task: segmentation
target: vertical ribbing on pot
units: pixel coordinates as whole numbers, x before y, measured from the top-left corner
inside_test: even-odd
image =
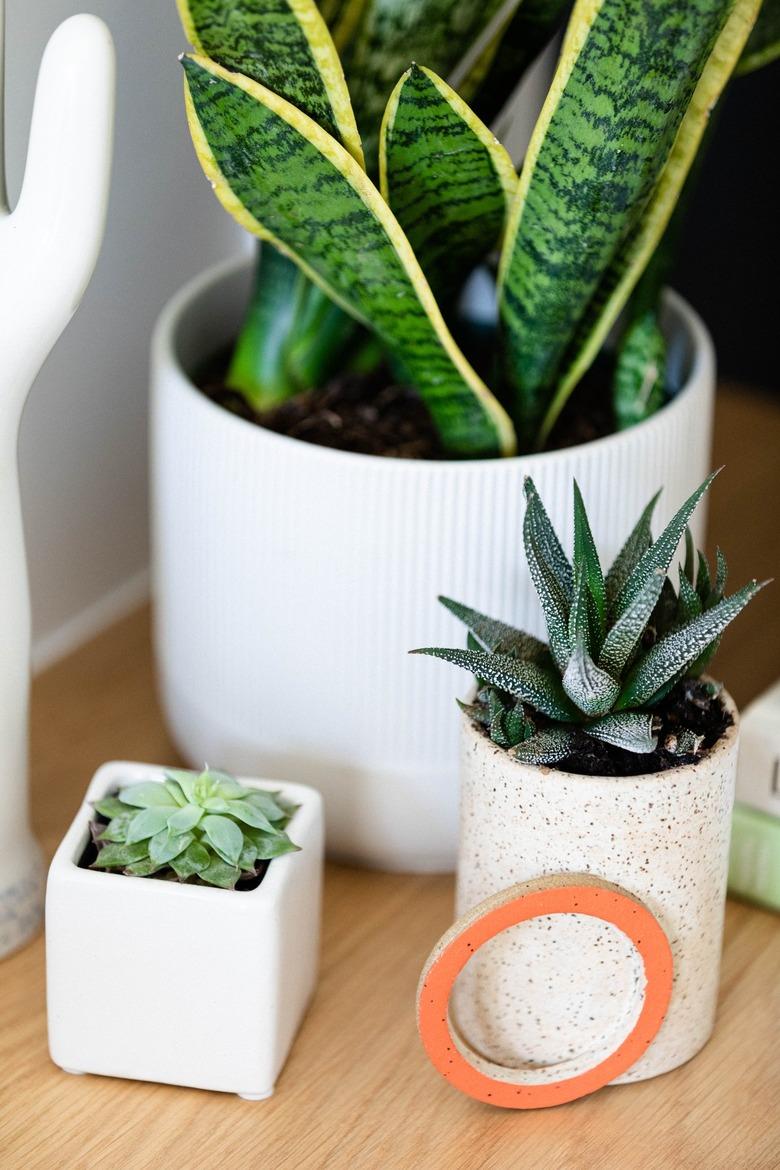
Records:
[[[532,473],[554,521],[571,538],[571,478],[576,475],[587,500],[596,537],[607,556],[615,553],[645,502],[662,483],[667,485],[658,512],[659,524],[707,473],[714,373],[711,346],[699,320],[675,297],[669,299],[672,335],[688,369],[687,385],[675,401],[649,422],[616,436],[550,455],[467,463],[388,460],[319,448],[262,430],[210,403],[193,386],[185,372],[228,340],[246,284],[246,271],[232,266],[204,276],[174,299],[158,324],[153,359],[152,475],[157,649],[165,707],[177,742],[189,760],[314,784],[325,793],[330,851],[353,860],[391,869],[452,869],[457,837],[457,709],[453,698],[467,689],[466,679],[434,662],[407,657],[407,650],[420,645],[462,645],[464,631],[435,601],[441,592],[540,632],[540,618],[522,556],[523,475]]]
[[[723,699],[734,721],[717,744],[696,763],[665,772],[627,777],[592,777],[521,765],[463,717],[461,731],[461,815],[456,912],[459,917],[492,895],[523,881],[561,874],[593,875],[616,885],[643,902],[664,929],[670,944],[674,963],[672,996],[663,1024],[645,1054],[619,1081],[641,1080],[671,1070],[695,1055],[711,1035],[716,1007],[738,740],[738,715],[726,694]],[[457,980],[451,1003],[455,1024],[469,1045],[487,1058],[509,1067],[534,1067],[540,1081],[563,1079],[596,1064],[625,1039],[638,1015],[637,991],[644,979],[632,944],[612,926],[577,915],[547,917],[508,929],[478,950]]]

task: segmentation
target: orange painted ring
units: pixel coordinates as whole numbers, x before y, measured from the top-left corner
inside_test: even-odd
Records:
[[[458,1090],[480,1101],[506,1108],[525,1109],[551,1107],[591,1094],[625,1072],[642,1056],[658,1032],[667,1010],[672,990],[673,961],[668,939],[654,915],[634,897],[619,888],[581,875],[574,884],[538,887],[538,883],[521,883],[482,903],[456,923],[434,949],[422,973],[417,995],[418,1029],[427,1054],[437,1071]],[[589,915],[617,927],[630,939],[643,961],[646,983],[642,1005],[637,1021],[628,1035],[606,1058],[585,1071],[559,1081],[535,1084],[512,1082],[487,1075],[469,1062],[458,1048],[449,1025],[448,1002],[456,978],[473,954],[494,936],[518,923],[553,914]],[[544,880],[564,882],[572,880],[563,876]]]

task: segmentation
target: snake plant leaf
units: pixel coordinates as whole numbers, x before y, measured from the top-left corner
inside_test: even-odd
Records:
[[[564,690],[571,701],[586,715],[592,717],[605,715],[611,710],[620,692],[620,683],[608,673],[597,666],[587,651],[584,638],[579,637],[574,647],[562,679]]]
[[[544,642],[503,622],[488,617],[482,613],[440,594],[438,601],[470,630],[488,651],[514,655],[525,660],[538,662],[548,657],[548,648]]]
[[[666,574],[692,514],[701,499],[719,472],[720,468],[710,474],[697,489],[693,492],[675,514],[659,537],[643,554],[623,586],[615,602],[615,610],[617,614],[624,612],[642,590],[648,576],[660,568]]]
[[[359,126],[362,131],[369,173],[372,173],[378,145],[377,133],[386,104],[398,79],[412,61],[422,62],[441,77],[448,77],[479,33],[488,24],[503,0],[367,0],[362,8],[360,22],[348,29],[354,40],[348,57],[350,88]],[[342,24],[336,34],[339,46],[345,44],[346,34]]]
[[[731,73],[755,15],[760,0],[700,0],[682,5],[677,0],[578,0],[571,18],[556,74],[530,143],[507,230],[499,273],[500,306],[508,354],[508,372],[516,387],[516,417],[522,438],[543,444],[571,390],[594,357],[664,230],[705,126],[709,109]],[[575,335],[583,338],[570,358]],[[592,305],[594,321],[583,324]]]
[[[478,58],[458,89],[474,110],[486,123],[491,124],[503,110],[523,75],[563,24],[571,7],[571,0],[520,0],[514,13]]]
[[[622,712],[620,713],[607,715],[584,726],[583,730],[589,735],[604,742],[635,753],[646,754],[653,752],[657,745],[657,737],[653,733],[653,715],[636,712]]]
[[[467,275],[500,242],[510,201],[517,186],[517,174],[506,150],[447,83],[427,68],[412,65],[398,82],[387,105],[380,132],[379,167],[381,192],[401,225],[432,288],[438,294],[455,299]]]
[[[604,579],[598,553],[579,486],[575,480],[573,485],[574,503],[574,557],[575,565],[582,564],[587,589],[594,604],[599,627],[599,638],[603,637],[607,609]]]
[[[219,200],[242,226],[286,252],[338,304],[373,329],[409,371],[449,454],[466,456],[511,454],[516,446],[512,426],[506,413],[472,369],[453,340],[407,240],[379,192],[344,148],[307,116],[263,86],[203,58],[184,57],[188,116],[197,154]]]
[[[576,744],[576,736],[572,730],[565,728],[550,728],[537,733],[514,748],[511,754],[520,762],[540,766],[555,764],[570,754]]]
[[[650,572],[638,594],[609,629],[604,641],[598,660],[598,665],[616,677],[620,677],[639,643],[658,600],[666,578],[662,569],[658,568]]]
[[[576,716],[576,710],[568,700],[557,676],[534,663],[522,662],[507,655],[456,649],[423,648],[411,651],[412,654],[430,655],[468,670],[484,681],[532,705],[535,709],[553,719],[569,719]]]
[[[643,555],[652,543],[652,533],[651,526],[653,513],[661,492],[660,488],[646,506],[607,573],[605,580],[605,589],[609,608],[612,609],[615,601]]]
[[[630,321],[622,336],[617,350],[612,389],[613,410],[618,430],[624,430],[652,416],[663,404],[665,396],[666,343],[656,309],[650,308]]]
[[[741,75],[751,72],[772,62],[780,55],[780,0],[764,0],[753,28],[741,55],[736,72]]]
[[[362,166],[364,161],[361,143],[341,63],[327,27],[314,0],[176,0],[186,35],[198,54],[209,57],[231,72],[239,73],[265,86],[294,105],[339,140]]]
[[[679,678],[697,658],[719,635],[764,585],[754,580],[736,593],[700,615],[685,627],[667,635],[648,651],[630,674],[615,706],[616,710],[653,703],[655,697],[670,680]]]
[[[600,285],[577,325],[564,362],[555,378],[555,386],[537,437],[537,446],[543,446],[574,387],[597,355],[668,226],[709,124],[710,114],[735,67],[754,22],[762,0],[699,0],[694,4],[679,5],[672,0],[661,3],[649,0],[635,6],[625,0],[632,8],[651,11],[651,25],[660,17],[669,29],[679,20],[679,36],[673,35],[673,43],[659,34],[658,43],[667,41],[666,81],[675,74],[668,64],[676,60],[682,67],[677,86],[677,113],[684,109],[684,116],[676,123],[676,114],[661,116],[666,129],[658,135],[654,182],[651,193],[638,201],[640,206],[612,258],[602,270]],[[705,53],[707,35],[720,21],[723,26]],[[651,97],[654,104],[667,90],[662,81]],[[685,102],[685,93],[689,80],[698,77],[697,85]],[[623,92],[619,103],[624,112],[631,104]],[[647,156],[648,170],[653,171],[653,159]],[[626,29],[626,46],[632,42]],[[677,125],[670,141],[669,129]],[[664,74],[663,62],[656,64]]]

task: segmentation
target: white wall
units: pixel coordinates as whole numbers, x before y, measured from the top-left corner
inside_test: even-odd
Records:
[[[194,158],[183,114],[181,72],[176,57],[186,46],[172,0],[52,0],[7,0],[7,157],[11,200],[19,193],[38,60],[50,31],[64,18],[85,7],[107,20],[116,41],[118,74],[117,119],[113,184],[105,242],[95,275],[81,307],[40,374],[26,407],[20,446],[22,484],[34,613],[35,660],[39,665],[65,651],[144,596],[148,561],[146,479],[147,357],[150,330],[161,305],[182,282],[212,261],[244,246],[243,237],[216,202]]]

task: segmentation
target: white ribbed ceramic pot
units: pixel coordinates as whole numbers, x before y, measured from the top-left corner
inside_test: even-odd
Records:
[[[459,917],[489,897],[516,884],[550,875],[585,875],[614,884],[644,903],[666,932],[673,956],[673,990],[664,1022],[645,1054],[617,1082],[643,1080],[673,1069],[696,1055],[712,1033],[716,1008],[738,743],[738,715],[730,696],[723,696],[734,721],[717,744],[698,762],[669,771],[622,778],[572,775],[553,768],[522,765],[464,717],[461,734],[461,819],[455,914]],[[453,1023],[469,1046],[488,1059],[510,1068],[534,1069],[534,1081],[556,1080],[582,1072],[616,1049],[635,1024],[642,1002],[643,968],[631,942],[613,926],[582,915],[554,915],[511,927],[480,948],[458,978],[451,1000]]]
[[[157,652],[163,700],[172,732],[186,758],[239,772],[307,781],[325,794],[330,853],[359,863],[396,870],[441,871],[454,868],[457,844],[457,716],[450,675],[438,665],[406,656],[416,645],[462,645],[463,631],[435,600],[441,592],[539,632],[539,613],[521,553],[524,474],[532,474],[556,526],[570,536],[571,480],[576,475],[585,495],[596,538],[606,557],[616,552],[648,498],[663,484],[658,524],[701,482],[709,468],[714,378],[713,347],[698,317],[672,293],[666,304],[671,361],[685,389],[654,419],[621,434],[554,454],[468,462],[403,461],[329,450],[268,432],[214,405],[195,388],[190,376],[201,362],[232,341],[249,288],[250,271],[245,261],[214,268],[183,289],[162,314],[153,343],[152,466],[154,578]]]

